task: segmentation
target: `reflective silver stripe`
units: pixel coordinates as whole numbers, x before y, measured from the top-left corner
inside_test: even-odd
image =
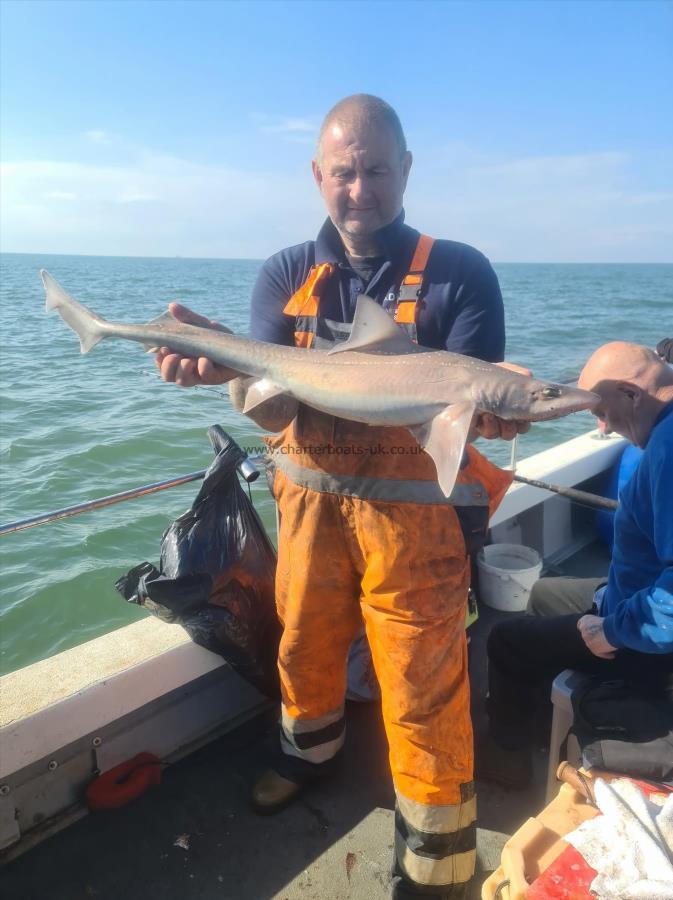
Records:
[[[295,332],[310,333],[315,333],[317,320],[315,316],[298,316],[295,320]]]
[[[320,717],[309,719],[298,719],[290,717],[283,706],[281,714],[281,730],[280,737],[282,750],[285,754],[299,758],[315,764],[323,763],[334,757],[344,744],[345,738],[345,725],[340,735],[336,738],[309,748],[300,748],[296,746],[294,736],[319,731],[343,718],[344,714],[344,705]]]
[[[471,850],[460,853],[452,854],[439,860],[421,856],[410,850],[401,836],[397,832],[395,836],[396,859],[403,872],[410,880],[425,885],[439,885],[462,884],[470,880],[474,873],[476,861],[476,850]]]
[[[340,720],[344,715],[344,705],[341,706],[317,718],[305,719],[298,719],[290,716],[283,705],[281,710],[281,722],[283,729],[288,735],[308,733],[319,730]]]
[[[443,805],[428,805],[419,803],[404,796],[396,790],[396,797],[399,810],[406,821],[416,830],[440,834],[453,833],[472,824],[476,818],[476,795],[468,800],[457,804]]]
[[[327,761],[333,758],[343,745],[345,740],[345,729],[338,738],[312,748],[300,749],[295,746],[287,737],[284,731],[281,731],[281,749],[285,755],[294,756],[315,764],[319,764]]]
[[[342,323],[322,317],[318,315],[313,321],[312,329],[315,333],[313,344],[313,349],[329,350],[337,344],[347,340],[350,335],[352,328],[351,323]]]
[[[449,498],[445,497],[436,481],[384,479],[371,477],[336,475],[307,468],[299,465],[291,460],[288,453],[277,450],[272,454],[273,462],[291,481],[300,486],[319,493],[326,493],[350,496],[369,501],[377,501],[404,503],[453,505],[458,506],[488,506],[488,496],[484,488],[479,484],[456,484]]]
[[[329,350],[335,345],[334,341],[324,338],[320,336],[316,333],[314,337],[313,344],[312,343],[313,349],[325,350]]]
[[[352,323],[345,323],[323,317],[318,315],[317,319],[319,328],[321,325],[325,331],[332,335],[333,343],[336,343],[345,340],[350,336],[352,329]]]

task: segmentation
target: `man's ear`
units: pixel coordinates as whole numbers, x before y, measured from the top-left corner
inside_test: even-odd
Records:
[[[312,160],[312,170],[314,179],[321,193],[322,193],[323,175],[321,168],[317,160]]]
[[[643,390],[638,385],[628,382],[621,381],[616,384],[617,389],[627,397],[633,404],[634,408],[638,408],[642,402]]]
[[[410,151],[406,151],[403,157],[402,162],[402,171],[404,189],[406,186],[410,170],[412,165],[413,159],[412,155]]]

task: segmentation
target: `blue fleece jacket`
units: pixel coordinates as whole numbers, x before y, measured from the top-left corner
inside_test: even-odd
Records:
[[[405,224],[403,211],[395,221],[378,232],[382,248],[381,265],[367,284],[348,262],[339,232],[328,218],[315,240],[281,250],[265,262],[256,282],[251,301],[250,337],[277,344],[293,345],[295,320],[282,312],[289,299],[305,281],[312,266],[327,261],[335,265],[336,273],[329,281],[321,301],[321,315],[336,322],[351,323],[358,295],[364,292],[385,307],[409,268],[420,233]],[[485,256],[469,245],[447,240],[436,240],[430,255],[423,280],[423,295],[420,303],[417,323],[419,344],[435,349],[443,349],[493,362],[504,360],[505,338],[503,302],[496,274]]]
[[[658,418],[637,469],[622,491],[614,525],[615,539],[608,584],[601,602],[600,613],[605,618],[604,629],[607,640],[616,648],[628,648],[645,653],[673,653],[673,404],[668,404]]]

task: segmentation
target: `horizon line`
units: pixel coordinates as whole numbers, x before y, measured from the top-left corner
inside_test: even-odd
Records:
[[[167,260],[256,262],[263,263],[267,257],[239,257],[168,255],[143,255],[87,253],[56,253],[52,251],[10,251],[0,250],[0,257],[12,255],[25,256],[49,256],[114,259],[136,259]],[[635,265],[673,265],[673,259],[669,260],[644,260],[640,261],[578,260],[489,260],[492,265]]]

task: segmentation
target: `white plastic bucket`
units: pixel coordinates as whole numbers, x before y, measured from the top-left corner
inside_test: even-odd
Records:
[[[501,543],[484,546],[476,558],[479,571],[479,595],[485,604],[495,609],[503,611],[522,611],[526,609],[531,588],[540,576],[542,565],[541,559],[536,550],[522,545]]]

